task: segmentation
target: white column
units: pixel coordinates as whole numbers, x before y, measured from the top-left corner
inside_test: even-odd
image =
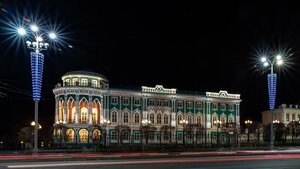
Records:
[[[67,95],[65,95],[64,98],[64,109],[63,118],[63,122],[66,123],[68,122],[67,111]]]
[[[59,123],[58,117],[59,107],[59,103],[58,105],[59,99],[58,95],[56,95],[55,98],[55,123]]]
[[[76,95],[76,102],[75,100],[76,104],[75,102],[76,107],[75,118],[75,123],[78,124],[79,122],[79,95]]]
[[[238,102],[236,105],[236,124],[238,124],[239,126],[240,122],[240,107]]]
[[[100,106],[101,104],[100,112],[100,116],[99,125],[103,119],[107,119],[108,120],[104,112],[105,111],[104,108],[104,104],[105,100],[103,98],[103,96],[100,96],[100,103],[101,101]],[[105,99],[105,95],[104,97]]]
[[[171,126],[174,126],[175,128],[176,124],[176,114],[175,103],[175,99],[172,99],[172,102],[173,106],[172,107],[174,108],[171,108],[171,116],[170,114],[171,118]]]
[[[207,119],[207,123],[206,126],[207,124],[207,128],[211,128],[212,126],[211,121],[211,117],[210,110],[211,102],[208,101],[207,103],[206,110],[206,119],[207,117],[206,121]]]
[[[88,107],[88,124],[92,124],[92,96],[89,96]]]

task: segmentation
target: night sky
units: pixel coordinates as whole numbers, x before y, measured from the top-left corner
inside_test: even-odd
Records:
[[[47,24],[52,24],[59,28],[63,39],[60,44],[51,45],[49,50],[44,52],[45,59],[42,98],[40,102],[39,117],[40,123],[48,129],[54,122],[54,111],[55,105],[52,90],[57,83],[61,83],[61,76],[68,71],[82,70],[96,72],[107,76],[110,81],[110,86],[117,87],[133,87],[162,85],[166,88],[175,88],[179,90],[196,91],[200,92],[226,90],[231,94],[241,93],[241,122],[247,119],[255,121],[261,121],[261,112],[268,109],[267,80],[267,72],[262,72],[254,65],[259,64],[258,51],[277,50],[288,51],[289,67],[283,71],[278,71],[277,106],[283,103],[291,104],[299,103],[299,82],[300,69],[299,65],[300,33],[300,2],[288,1],[273,1],[269,2],[253,1],[192,1],[101,1],[67,1],[55,0],[49,1],[35,0],[17,1],[7,0],[0,2],[1,11],[0,20],[0,92],[8,94],[0,98],[0,139],[8,136],[11,131],[18,131],[21,127],[28,126],[34,117],[34,106],[31,96],[31,83],[29,49],[25,48],[25,43],[14,42],[7,33],[13,22],[29,19],[39,18]]]

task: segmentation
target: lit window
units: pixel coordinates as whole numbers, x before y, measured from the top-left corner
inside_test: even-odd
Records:
[[[177,118],[177,124],[180,124],[180,121],[183,119],[181,114],[179,114]]]
[[[168,124],[168,115],[166,113],[164,116],[164,124]]]
[[[135,113],[135,123],[138,124],[139,124],[139,113]]]
[[[97,80],[91,80],[91,86],[93,87],[97,87],[98,85]]]
[[[198,125],[201,125],[202,123],[202,117],[201,116],[197,116],[196,120]]]
[[[82,78],[81,81],[81,85],[84,86],[88,86],[88,79],[84,78]]]
[[[83,130],[80,130],[79,134],[79,138],[80,142],[88,142],[88,131],[85,129],[81,129]]]
[[[78,85],[79,83],[78,78],[73,78],[72,81],[72,85]]]

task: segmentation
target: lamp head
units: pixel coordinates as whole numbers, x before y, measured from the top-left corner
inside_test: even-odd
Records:
[[[39,30],[37,26],[35,25],[31,25],[30,27],[33,32],[37,32]]]
[[[26,34],[26,30],[23,28],[21,27],[17,29],[18,34],[22,36]]]

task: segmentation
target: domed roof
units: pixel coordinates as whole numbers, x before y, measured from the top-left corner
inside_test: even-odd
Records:
[[[103,75],[98,73],[86,71],[72,71],[65,73],[62,77],[62,78],[66,76],[80,75],[84,75],[89,76],[100,78],[104,80],[108,81],[106,77],[106,76]]]

